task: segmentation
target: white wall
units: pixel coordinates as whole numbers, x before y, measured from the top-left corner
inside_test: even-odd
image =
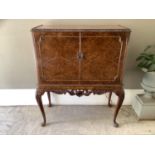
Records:
[[[30,31],[31,28],[38,25],[43,24],[87,24],[85,25],[92,24],[118,24],[123,25],[128,27],[132,29],[131,37],[129,45],[129,50],[126,63],[125,76],[124,82],[126,88],[140,88],[139,83],[143,74],[136,67],[135,59],[139,53],[143,50],[146,45],[155,43],[155,20],[0,20],[0,88],[10,89],[11,88],[35,88],[36,84],[36,77],[35,64],[34,51],[32,41],[32,37]]]

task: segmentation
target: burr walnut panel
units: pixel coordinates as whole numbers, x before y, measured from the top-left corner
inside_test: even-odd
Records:
[[[56,36],[46,35],[42,36],[42,38],[39,44],[40,48],[40,52],[42,59],[41,69],[42,75],[41,79],[44,81],[54,83],[54,81],[68,81],[68,80],[72,81],[79,80],[78,76],[79,74],[79,63],[77,59],[77,54],[79,47],[79,38],[76,36],[71,36],[66,34],[66,36],[64,35],[54,35]]]
[[[81,50],[84,54],[84,59],[81,63],[81,80],[90,81],[114,81],[118,78],[119,70],[120,58],[122,51],[122,47],[123,43],[121,39],[121,36],[83,36],[81,40],[82,44],[81,46]]]

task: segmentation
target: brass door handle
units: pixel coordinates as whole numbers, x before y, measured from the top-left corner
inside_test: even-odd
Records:
[[[77,56],[79,60],[81,60],[85,57],[84,56],[83,52],[78,52]]]

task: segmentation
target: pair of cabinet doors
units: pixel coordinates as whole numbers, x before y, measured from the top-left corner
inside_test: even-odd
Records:
[[[36,35],[35,40],[36,38],[38,52],[37,52],[39,71],[40,80],[44,82],[57,83],[87,84],[95,84],[100,83],[98,84],[105,83],[116,83],[120,81],[120,76],[122,69],[122,60],[124,56],[124,48],[126,43],[124,38],[125,34],[117,32],[57,32],[47,32],[43,34],[39,32],[35,32],[34,35]]]

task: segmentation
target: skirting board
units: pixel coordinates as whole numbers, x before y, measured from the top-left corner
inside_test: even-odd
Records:
[[[1,101],[0,102],[0,106],[4,106],[23,105],[37,105],[35,98],[35,89],[1,89],[0,92],[0,97]],[[107,103],[108,93],[107,93],[103,95],[90,95],[89,97],[85,96],[80,97],[67,95],[58,95],[51,93],[51,100],[53,105],[106,105]],[[143,93],[143,90],[141,89],[126,89],[125,92],[125,99],[123,104],[125,105],[129,105],[132,103],[134,95],[136,94]],[[112,99],[112,104],[116,104],[117,102],[117,97],[113,92]],[[46,92],[43,96],[43,103],[46,104],[48,103],[47,96]]]

